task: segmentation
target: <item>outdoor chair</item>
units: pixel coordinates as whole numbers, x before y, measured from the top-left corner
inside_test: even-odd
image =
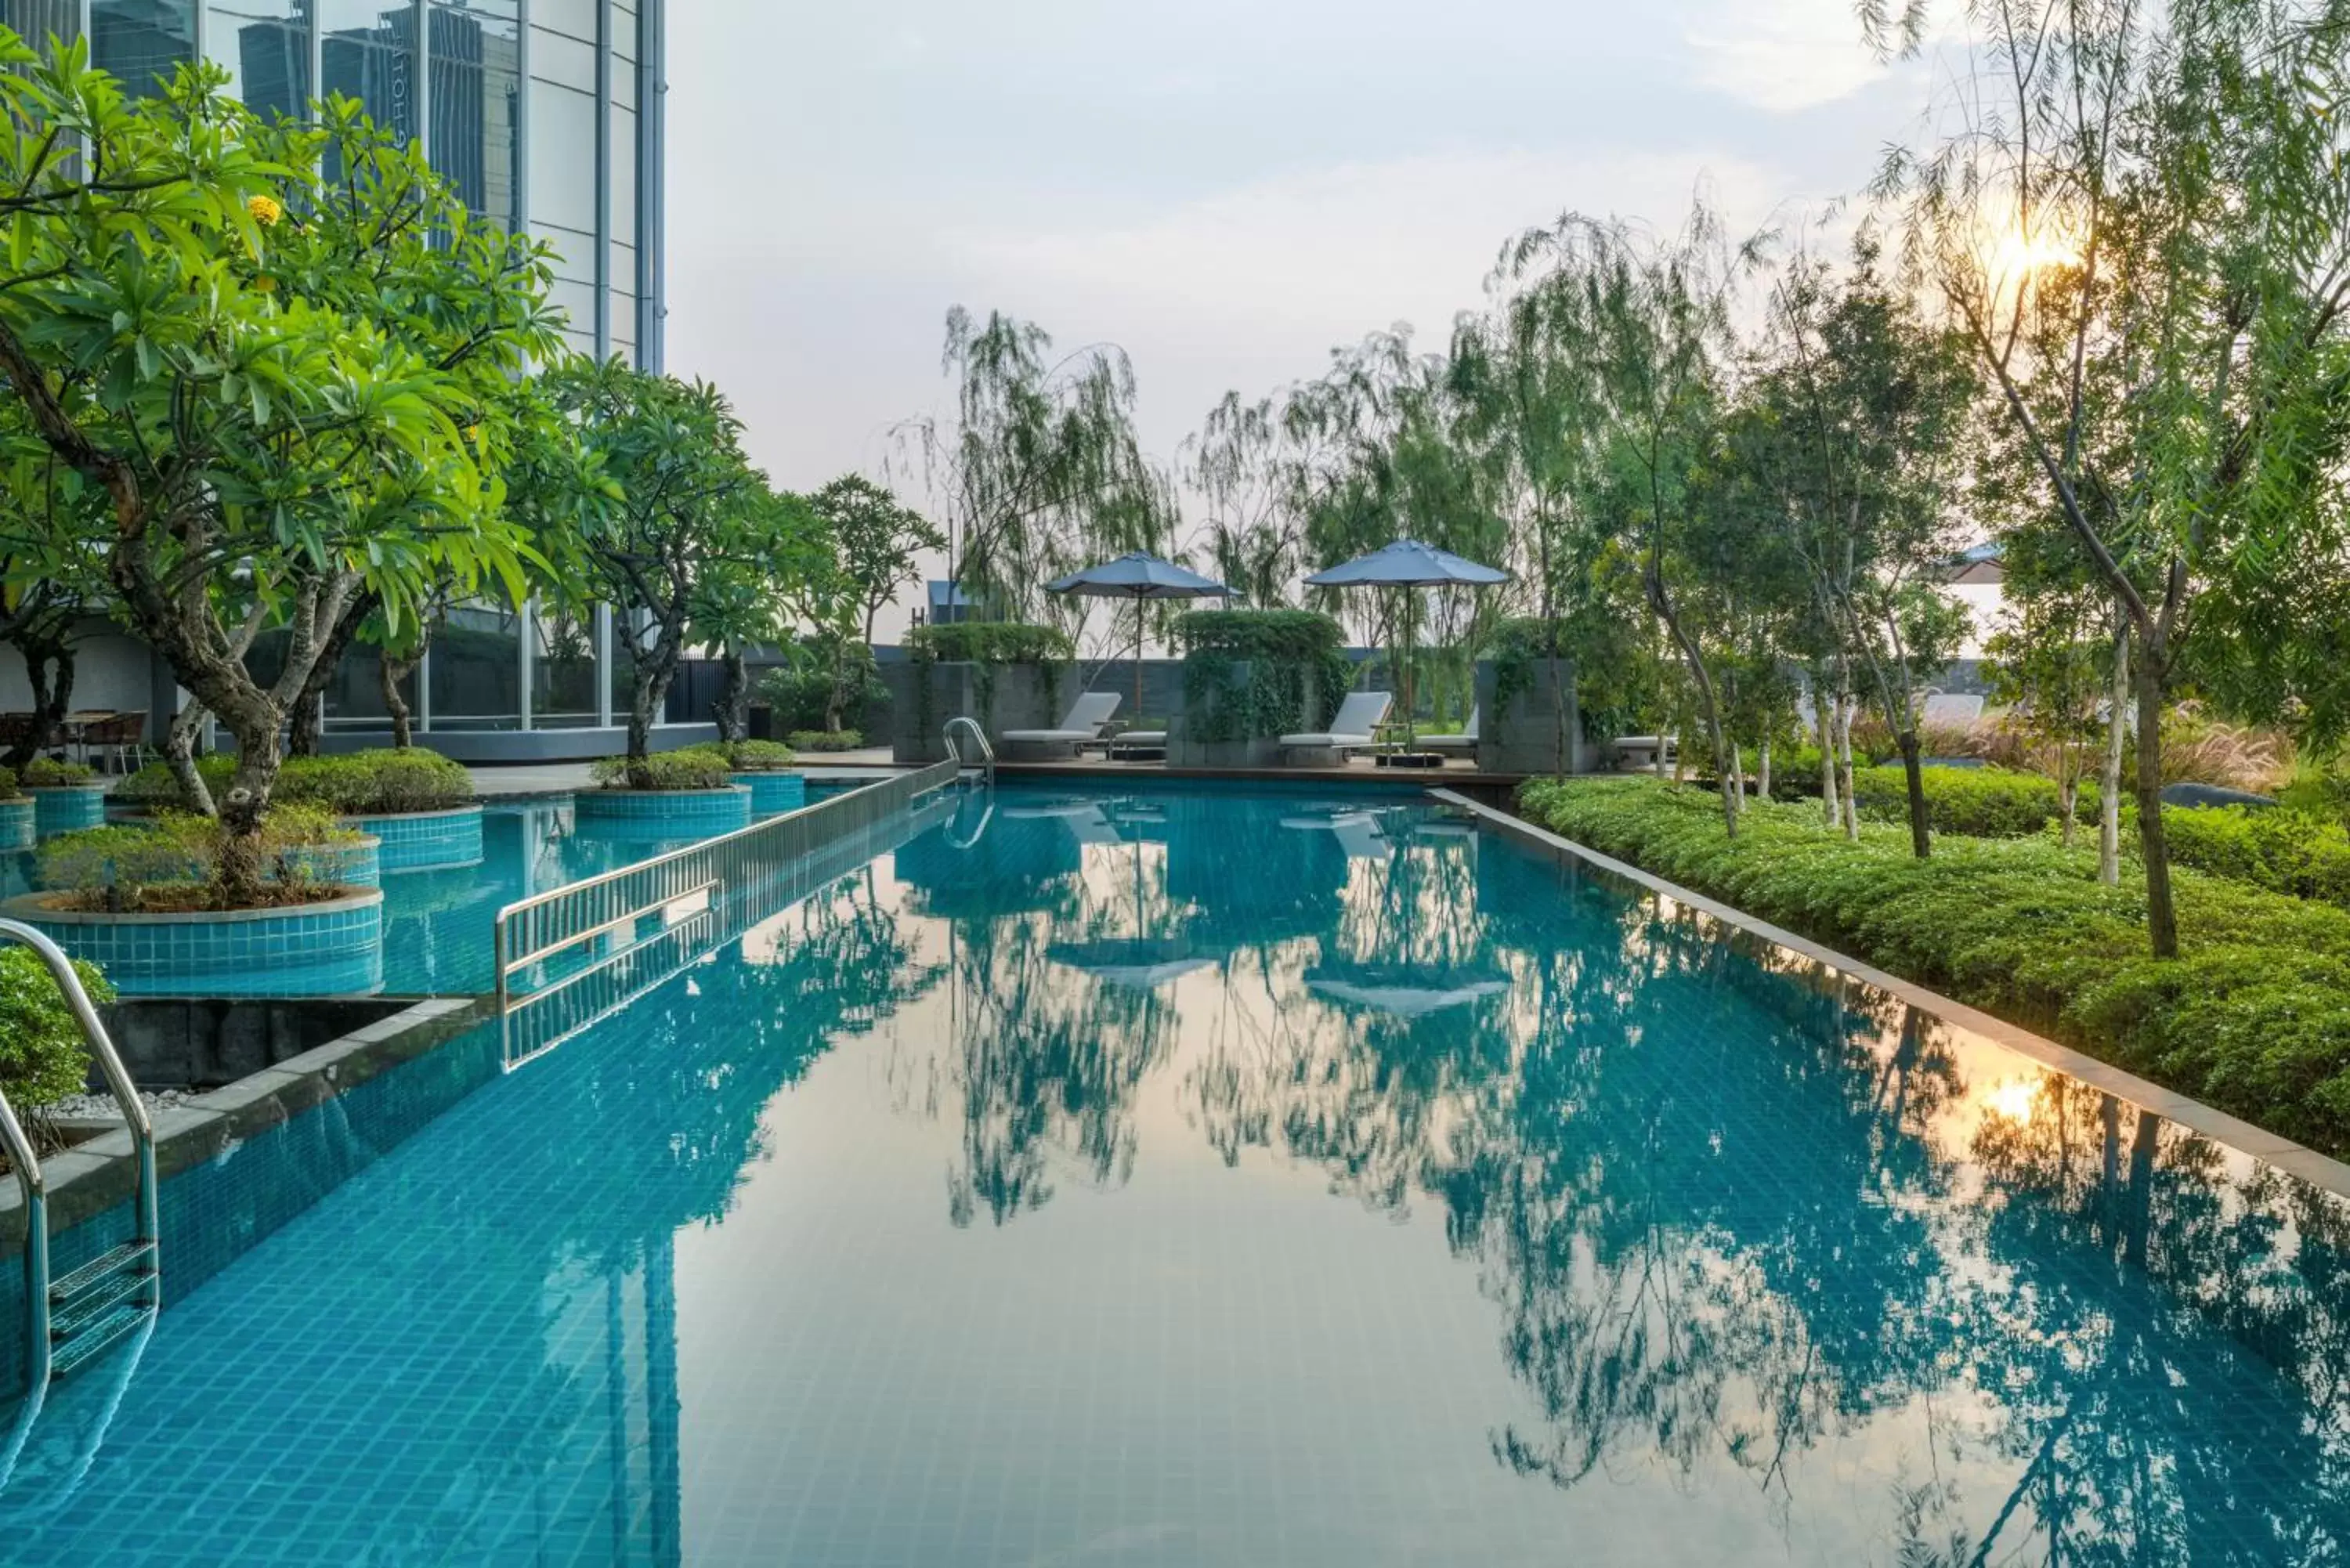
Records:
[[[115,712],[85,727],[82,738],[85,753],[114,771],[129,774],[144,765],[147,759],[146,732],[148,715],[143,712]]]
[[[1447,756],[1462,755],[1473,761],[1479,744],[1482,708],[1473,706],[1463,731],[1458,734],[1430,734],[1417,736],[1413,743],[1417,749]]]
[[[1013,730],[1003,732],[999,738],[1007,746],[1029,746],[1043,749],[1066,748],[1066,754],[1074,755],[1078,746],[1098,742],[1121,701],[1119,694],[1113,692],[1087,692],[1078,696],[1058,727],[1047,730]]]
[[[1282,735],[1276,743],[1284,756],[1295,752],[1328,753],[1342,762],[1348,752],[1367,749],[1376,743],[1377,732],[1393,705],[1393,694],[1383,691],[1358,691],[1347,694],[1326,732]]]

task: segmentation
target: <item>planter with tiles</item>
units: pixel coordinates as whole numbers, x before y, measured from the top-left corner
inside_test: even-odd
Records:
[[[746,827],[752,820],[752,791],[739,784],[717,789],[656,791],[602,788],[581,791],[574,797],[575,815],[581,824],[595,823],[603,836],[652,839],[692,839],[708,837]]]
[[[738,772],[731,775],[734,784],[750,790],[752,813],[755,815],[764,816],[799,810],[808,804],[806,780],[800,773],[788,771]]]
[[[36,836],[41,839],[106,825],[106,784],[100,783],[41,786],[25,785],[23,790],[34,802]]]
[[[29,849],[36,841],[36,805],[29,796],[0,801],[0,851]]]
[[[71,956],[96,963],[123,995],[239,996],[304,996],[364,993],[382,987],[382,891],[359,888],[316,903],[257,910],[120,914],[51,908],[55,895],[35,894],[0,903],[0,913],[41,929]]]
[[[443,869],[477,866],[484,861],[484,808],[477,804],[451,809],[391,815],[346,816],[341,825],[380,840],[380,860],[382,872],[389,874],[415,870]]]

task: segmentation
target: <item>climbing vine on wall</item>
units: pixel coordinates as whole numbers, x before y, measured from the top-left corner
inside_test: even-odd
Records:
[[[1353,678],[1337,621],[1309,610],[1195,611],[1179,618],[1174,631],[1185,651],[1184,687],[1188,711],[1205,715],[1197,737],[1207,742],[1228,742],[1274,736],[1314,727],[1332,709]]]

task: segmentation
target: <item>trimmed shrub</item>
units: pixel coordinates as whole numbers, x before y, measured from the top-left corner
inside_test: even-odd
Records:
[[[865,738],[858,730],[829,732],[812,730],[793,731],[788,737],[790,746],[798,752],[810,753],[837,753],[858,750],[863,746]]]
[[[591,776],[603,788],[670,792],[729,788],[733,770],[726,756],[714,747],[691,747],[653,754],[634,764],[626,757],[601,758],[591,765]]]
[[[2350,836],[2340,824],[2297,810],[2227,807],[2167,808],[2163,815],[2173,863],[2287,895],[2350,907]],[[2127,834],[2124,846],[2136,849],[2135,834]]]
[[[50,758],[35,758],[24,770],[19,782],[26,787],[58,787],[86,784],[96,778],[95,771],[87,764]]]
[[[225,909],[237,907],[227,899],[222,867],[226,837],[216,820],[169,810],[150,823],[113,825],[59,836],[41,846],[39,857],[43,883],[67,895],[70,907],[120,913]],[[264,819],[261,851],[265,858],[263,907],[311,901],[333,895],[332,885],[320,882],[301,850],[358,842],[362,836],[340,826],[336,815],[319,805],[275,803]]]
[[[1931,767],[1921,770],[1930,826],[1937,832],[1980,837],[2021,837],[2037,834],[2062,819],[2061,799],[2054,779],[1987,765],[1981,768]],[[1907,783],[1903,769],[1895,766],[1855,770],[1854,785],[1863,820],[1906,823],[1908,819]],[[2098,792],[2094,783],[2083,783],[2076,805],[2076,820],[2095,822]],[[1809,774],[1790,774],[1790,782],[1817,784],[1817,751],[1811,753]]]
[[[774,773],[790,771],[798,761],[791,746],[770,741],[743,740],[732,742],[719,742],[709,749],[724,758],[731,771],[737,773]]]
[[[2091,850],[2064,851],[2050,839],[1947,839],[1929,861],[1913,858],[1898,828],[1869,826],[1857,845],[1823,829],[1809,808],[1756,803],[1730,841],[1711,796],[1641,778],[1534,781],[1520,793],[1525,815],[1560,834],[2003,1017],[2327,1152],[2350,1150],[2350,912],[2182,869],[2175,881],[2185,956],[2167,961],[2147,955],[2142,888],[2099,886]]]
[[[272,804],[315,805],[343,815],[367,816],[452,809],[471,803],[474,796],[470,775],[463,765],[427,750],[384,748],[336,756],[295,757],[285,760],[272,794]],[[165,810],[192,807],[166,765],[159,763],[142,768],[118,785],[113,794],[120,803]],[[216,755],[197,759],[196,770],[214,796],[226,787],[236,767],[234,756]]]
[[[0,767],[0,801],[8,801],[22,798],[18,779],[15,772],[5,767]]]
[[[85,1089],[89,1064],[84,1041],[56,979],[34,951],[13,945],[0,951],[0,1091],[18,1112],[36,1113]],[[114,1000],[114,991],[96,967],[78,960],[73,967],[92,1002],[102,1004]]]

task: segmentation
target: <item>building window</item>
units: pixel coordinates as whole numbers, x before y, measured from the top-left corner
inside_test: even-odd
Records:
[[[434,0],[430,8],[431,66],[427,146],[432,164],[449,182],[471,211],[512,230],[519,230],[521,79],[521,26],[517,0]]]
[[[94,0],[90,7],[91,64],[117,77],[130,98],[158,95],[182,66],[194,60],[195,0]]]
[[[533,623],[536,639],[532,667],[533,690],[532,723],[537,729],[585,728],[598,723],[595,623],[592,611],[576,616],[541,607]]]
[[[67,42],[80,35],[80,0],[0,0],[0,24],[15,32],[35,49],[46,53],[52,37]]]
[[[432,727],[436,730],[514,730],[521,727],[519,618],[511,607],[489,603],[474,603],[452,609],[434,636],[429,661]]]
[[[415,12],[411,6],[385,5],[384,0],[320,0],[323,96],[338,95],[359,99],[369,118],[403,147],[414,136],[417,79]]]
[[[309,0],[212,0],[207,8],[206,51],[209,58],[230,72],[230,93],[262,117],[305,118],[312,99]]]

